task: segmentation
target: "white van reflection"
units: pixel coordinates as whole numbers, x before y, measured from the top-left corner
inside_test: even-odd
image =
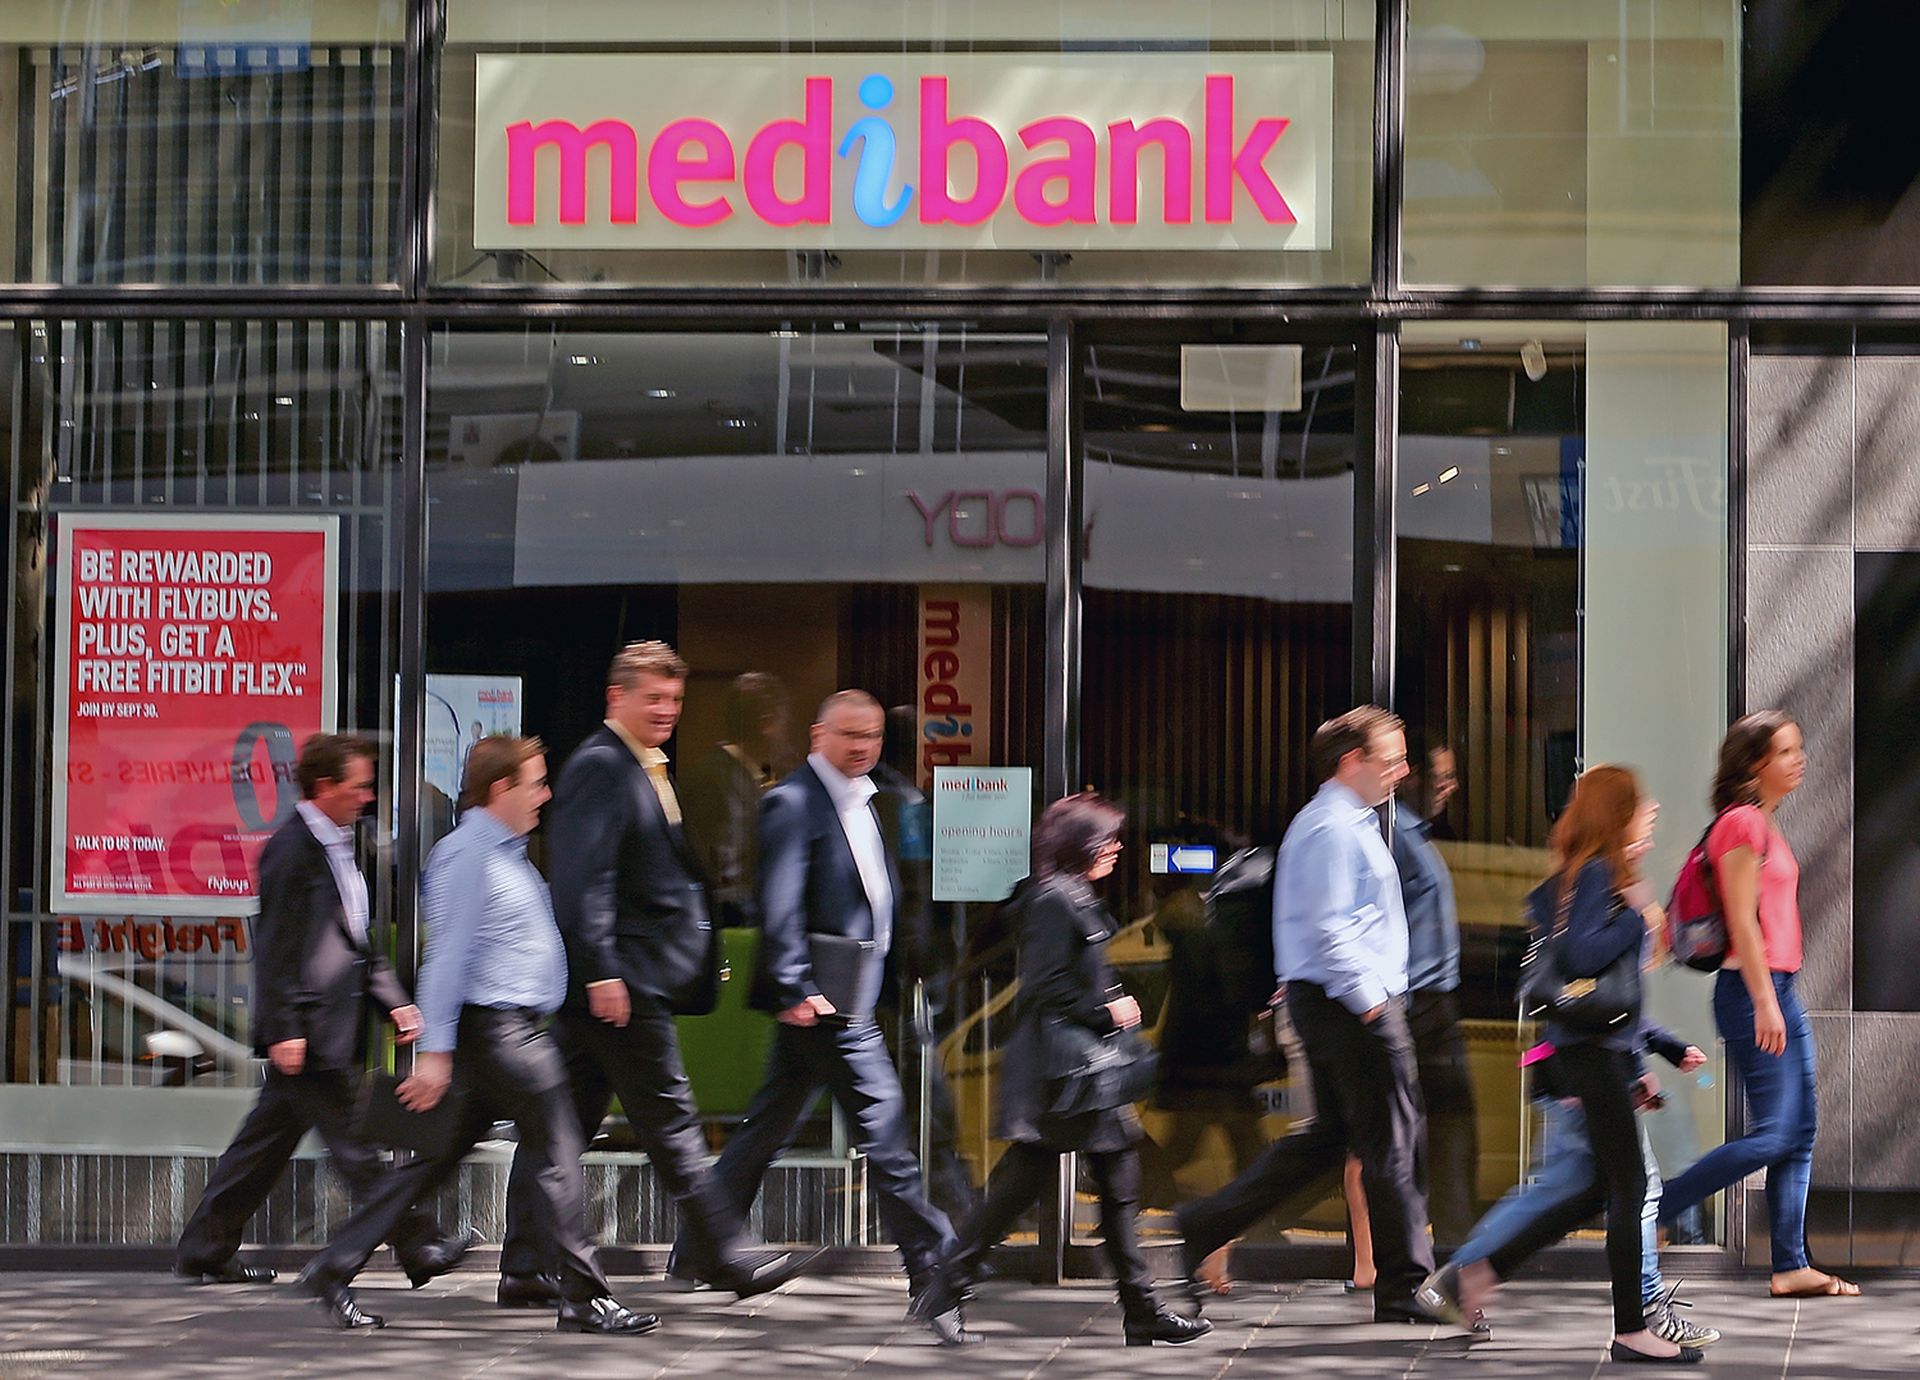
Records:
[[[57,962],[71,1008],[62,1026],[57,1078],[61,1084],[88,1086],[251,1086],[260,1080],[259,1062],[236,1026],[245,1020],[243,1002],[190,991],[177,983],[165,996],[139,981],[141,966],[132,956],[62,955]]]

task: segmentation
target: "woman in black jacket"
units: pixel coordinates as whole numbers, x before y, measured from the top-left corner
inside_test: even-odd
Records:
[[[1117,928],[1091,886],[1113,872],[1124,814],[1093,792],[1058,800],[1044,812],[1034,834],[1035,878],[1020,922],[1018,994],[1014,1029],[1004,1050],[1002,1091],[996,1135],[1011,1143],[992,1175],[987,1197],[961,1230],[952,1252],[916,1301],[914,1310],[946,1345],[963,1345],[983,1340],[965,1329],[960,1309],[984,1259],[1049,1185],[1060,1154],[1071,1150],[1084,1156],[1099,1192],[1105,1248],[1116,1278],[1127,1344],[1184,1343],[1210,1332],[1211,1324],[1171,1313],[1160,1305],[1135,1234],[1140,1194],[1139,1123],[1132,1105],[1062,1116],[1051,1112],[1045,1062],[1050,1024],[1071,1023],[1104,1038],[1139,1025],[1141,1013],[1134,999],[1121,993],[1104,949]]]

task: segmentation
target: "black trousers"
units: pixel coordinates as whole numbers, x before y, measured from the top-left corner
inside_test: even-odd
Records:
[[[305,1134],[316,1129],[328,1148],[333,1167],[357,1203],[364,1201],[380,1181],[387,1165],[377,1150],[357,1138],[352,1127],[359,1075],[342,1070],[309,1069],[291,1077],[270,1068],[264,1086],[241,1128],[210,1174],[206,1190],[177,1243],[175,1261],[182,1273],[212,1270],[227,1262],[239,1247],[247,1223],[271,1193]],[[397,1216],[381,1239],[390,1239],[402,1258],[437,1239],[440,1231],[433,1219],[416,1209]]]
[[[453,1176],[462,1160],[501,1114],[512,1119],[520,1134],[515,1166],[524,1157],[536,1190],[523,1206],[533,1219],[524,1225],[541,1256],[541,1268],[557,1276],[562,1296],[578,1303],[612,1292],[584,1238],[580,1159],[583,1142],[559,1051],[542,1027],[539,1012],[466,1006],[461,1014],[454,1058],[455,1085],[468,1091],[466,1114],[458,1135],[445,1155],[412,1160],[387,1177],[307,1269],[313,1283],[346,1283],[356,1276],[398,1220]]]
[[[1465,1039],[1460,1027],[1456,993],[1426,990],[1408,995],[1408,1025],[1414,1048],[1418,1081],[1424,1105],[1426,1132],[1422,1185],[1427,1192],[1435,1242],[1450,1247],[1467,1240],[1477,1219],[1477,1172],[1478,1150],[1475,1100]]]
[[[695,1274],[718,1269],[742,1254],[741,1217],[706,1164],[706,1147],[698,1126],[698,1113],[680,1054],[673,1017],[657,1002],[629,988],[632,1014],[626,1027],[614,1027],[581,1010],[564,1010],[551,1028],[572,1093],[581,1146],[590,1144],[617,1093],[628,1120],[661,1183],[676,1203],[680,1233]],[[539,1220],[539,1159],[523,1144],[515,1157],[509,1181],[507,1227],[501,1255],[501,1273],[508,1275],[535,1274],[544,1268],[545,1253],[531,1228]]]
[[[951,1245],[955,1234],[947,1215],[929,1201],[921,1181],[920,1166],[910,1147],[902,1089],[879,1026],[870,1017],[847,1023],[823,1023],[804,1029],[780,1023],[770,1050],[765,1080],[751,1103],[743,1123],[713,1168],[733,1207],[744,1217],[758,1193],[769,1165],[789,1147],[821,1090],[827,1090],[851,1123],[855,1145],[866,1155],[884,1225],[899,1247],[908,1272],[917,1275],[932,1268]]]
[[[1139,1247],[1137,1233],[1141,1178],[1138,1151],[1131,1147],[1113,1152],[1078,1152],[1095,1182],[1100,1202],[1100,1223],[1104,1247],[1123,1306],[1129,1314],[1151,1312],[1155,1305],[1151,1272]],[[955,1272],[963,1276],[1007,1236],[1019,1219],[1051,1185],[1061,1151],[1032,1141],[1011,1145],[992,1172],[985,1199],[963,1227],[951,1262]]]
[[[1312,984],[1294,982],[1288,988],[1288,1010],[1306,1053],[1316,1112],[1314,1121],[1268,1146],[1254,1165],[1216,1193],[1183,1207],[1177,1214],[1191,1261],[1202,1259],[1277,1209],[1282,1223],[1296,1220],[1338,1185],[1349,1150],[1361,1161],[1377,1270],[1375,1306],[1404,1304],[1433,1267],[1425,1198],[1416,1179],[1424,1129],[1421,1099],[1403,999],[1394,999],[1371,1026]]]
[[[1552,1059],[1559,1090],[1580,1100],[1599,1177],[1587,1191],[1534,1221],[1514,1240],[1491,1255],[1487,1261],[1501,1280],[1508,1279],[1527,1259],[1584,1224],[1604,1208],[1606,1215],[1606,1249],[1616,1333],[1632,1333],[1644,1328],[1642,1289],[1642,1211],[1646,1189],[1645,1167],[1632,1099],[1635,1068],[1630,1055],[1588,1043],[1558,1047]]]

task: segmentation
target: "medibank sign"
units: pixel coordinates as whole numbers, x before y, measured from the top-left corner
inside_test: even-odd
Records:
[[[1332,66],[1331,54],[1154,54],[939,56],[482,55],[477,59],[475,245],[487,249],[904,248],[1099,249],[1323,249],[1331,246]]]

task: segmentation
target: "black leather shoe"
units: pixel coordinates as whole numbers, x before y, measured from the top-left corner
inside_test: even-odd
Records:
[[[277,1271],[268,1267],[239,1264],[236,1257],[212,1269],[175,1266],[175,1274],[195,1285],[229,1284],[248,1285],[264,1285],[273,1283],[277,1278]]]
[[[1639,1363],[1659,1365],[1698,1364],[1704,1360],[1704,1352],[1697,1348],[1681,1346],[1677,1355],[1668,1357],[1656,1356],[1633,1349],[1616,1340],[1611,1343],[1610,1352],[1611,1360],[1618,1363]]]
[[[740,1300],[774,1291],[790,1281],[800,1273],[807,1259],[785,1251],[746,1252],[727,1262],[722,1268],[701,1278],[713,1287],[733,1292]]]
[[[560,1302],[555,1330],[563,1332],[609,1335],[641,1335],[656,1330],[660,1321],[656,1315],[639,1313],[626,1307],[610,1296],[602,1296],[583,1302]]]
[[[1151,1314],[1126,1316],[1124,1323],[1125,1345],[1130,1346],[1149,1346],[1157,1342],[1177,1346],[1193,1341],[1213,1331],[1212,1324],[1203,1318],[1179,1316],[1161,1307]]]
[[[496,1305],[503,1308],[552,1308],[561,1301],[556,1278],[547,1274],[521,1275],[501,1274],[496,1293]]]
[[[1392,1303],[1376,1303],[1373,1318],[1376,1323],[1392,1323],[1430,1326],[1447,1324],[1450,1320],[1424,1307],[1417,1295]]]
[[[361,1309],[348,1286],[336,1284],[314,1286],[314,1302],[335,1326],[344,1330],[376,1329],[385,1327],[384,1317]]]
[[[711,1287],[690,1262],[689,1256],[676,1245],[669,1255],[665,1272],[667,1283],[684,1291],[691,1292]]]
[[[479,1238],[473,1231],[460,1231],[410,1252],[401,1259],[400,1263],[414,1289],[422,1288],[433,1279],[454,1269]]]

